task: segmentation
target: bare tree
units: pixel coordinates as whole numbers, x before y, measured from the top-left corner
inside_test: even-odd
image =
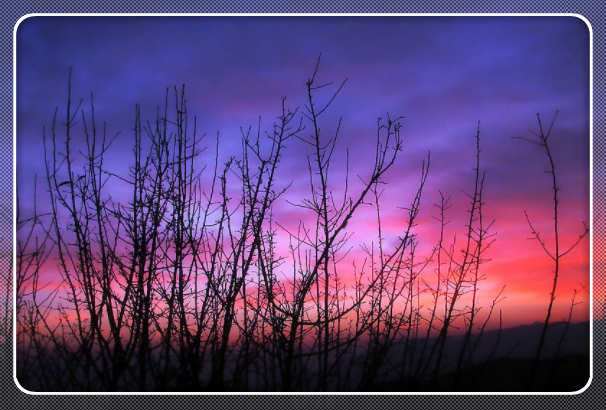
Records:
[[[319,81],[320,57],[305,85],[305,105],[289,109],[283,96],[276,117],[268,127],[262,121],[240,129],[239,149],[223,149],[225,136],[218,132],[210,150],[197,118],[189,112],[184,86],[167,89],[149,120],[140,104],[134,106],[130,152],[121,152],[128,168],[110,168],[108,158],[119,135],[96,117],[94,96],[73,103],[70,69],[64,110],[55,109],[51,126],[43,129],[47,213],[39,211],[36,183],[32,216],[18,215],[17,283],[18,375],[39,390],[166,390],[372,390],[385,383],[399,390],[424,388],[442,379],[446,362],[458,376],[481,355],[476,354],[494,310],[504,297],[501,288],[482,317],[479,285],[485,277],[486,253],[493,241],[492,222],[485,218],[485,175],[480,166],[480,125],[475,133],[474,182],[462,241],[447,231],[450,196],[439,190],[439,239],[427,248],[418,226],[432,158],[422,159],[416,186],[398,195],[400,218],[396,231],[387,230],[385,193],[390,170],[397,166],[403,148],[402,117],[387,115],[377,120],[372,153],[353,170],[348,149],[340,150],[345,133],[341,116],[330,126],[332,107],[348,80],[334,85]],[[308,190],[302,197],[286,196],[290,186],[280,175],[288,148],[304,152]],[[568,250],[551,252],[526,216],[534,236],[557,266],[544,332],[549,322],[561,259],[581,241],[586,232]],[[374,214],[367,222],[376,228],[376,234],[356,245],[351,222],[364,216],[363,208]],[[463,326],[462,345],[451,364],[446,357],[453,328]],[[552,167],[557,238],[558,197],[555,170],[547,142],[549,131],[538,144],[545,148]],[[61,276],[60,286],[48,289],[40,275],[47,266]],[[498,341],[487,360],[495,358],[503,327],[500,311]],[[290,220],[280,216],[281,207],[294,211]]]
[[[542,353],[555,299],[560,271],[561,259],[577,247],[584,237],[588,234],[589,230],[585,222],[583,230],[576,241],[567,248],[562,247],[560,241],[560,204],[558,180],[554,158],[549,143],[554,124],[557,118],[558,112],[556,111],[548,128],[544,130],[540,115],[536,113],[538,131],[534,133],[535,138],[531,139],[523,137],[516,138],[529,142],[542,148],[547,158],[549,164],[549,168],[547,172],[551,177],[551,186],[553,194],[553,247],[549,247],[539,232],[536,230],[530,217],[525,210],[524,213],[533,238],[539,243],[544,252],[553,262],[554,268],[552,286],[546,316],[543,324],[539,341],[537,347],[534,362],[530,376],[530,384],[534,383],[538,367],[541,359]]]

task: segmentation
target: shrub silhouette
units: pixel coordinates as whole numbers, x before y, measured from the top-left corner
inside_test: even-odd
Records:
[[[87,108],[83,100],[73,103],[70,69],[64,118],[56,108],[50,128],[43,128],[45,175],[49,212],[18,219],[17,284],[17,375],[24,386],[40,391],[257,390],[275,391],[376,389],[383,383],[396,390],[435,389],[444,384],[446,370],[456,375],[451,388],[468,388],[457,381],[478,370],[475,354],[495,308],[503,298],[503,288],[496,294],[481,324],[478,282],[484,279],[484,256],[494,240],[491,221],[484,215],[485,174],[480,163],[480,127],[476,130],[474,175],[462,248],[446,229],[451,195],[441,191],[437,220],[440,236],[429,256],[420,254],[416,226],[430,172],[431,154],[421,162],[418,182],[410,197],[398,235],[387,238],[384,230],[382,197],[388,174],[403,154],[402,117],[387,115],[377,121],[373,155],[367,164],[356,164],[357,181],[353,179],[348,150],[343,165],[334,159],[343,133],[341,117],[331,126],[325,116],[347,81],[335,86],[319,81],[320,58],[306,84],[306,105],[289,109],[286,98],[281,99],[275,121],[265,131],[262,123],[241,129],[239,154],[222,155],[222,136],[218,133],[209,156],[195,116],[188,113],[185,87],[168,90],[153,119],[144,120],[140,106],[135,106],[132,133],[132,155],[126,175],[109,168],[106,159],[116,139],[96,117],[92,93]],[[308,216],[286,226],[275,214],[289,188],[279,178],[286,148],[292,146],[306,154],[308,192],[288,205]],[[346,228],[365,206],[375,213],[376,237],[367,241],[362,255],[348,263],[353,233]],[[534,235],[556,264],[553,291],[535,360],[539,363],[556,288],[559,259],[571,250],[560,252],[557,240],[557,183],[552,162],[556,224],[556,252],[551,254],[529,220]],[[454,324],[464,329],[452,369],[443,365]],[[56,266],[62,280],[55,290],[39,286],[42,266]],[[487,363],[495,358],[503,326],[501,311],[499,336]],[[129,196],[116,199],[113,191],[119,185]],[[332,182],[340,167],[345,176],[341,183]],[[550,158],[547,132],[540,142]],[[428,294],[432,304],[427,309],[420,300]],[[348,284],[344,276],[351,270],[354,282]],[[278,247],[288,241],[287,257]]]

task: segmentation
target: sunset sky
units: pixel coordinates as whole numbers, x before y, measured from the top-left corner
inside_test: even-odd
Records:
[[[305,103],[305,81],[311,74],[317,57],[321,52],[320,82],[349,80],[321,125],[327,133],[333,132],[339,114],[343,116],[342,134],[338,143],[331,188],[341,192],[345,150],[349,149],[355,174],[365,175],[370,171],[377,118],[386,114],[403,115],[404,149],[385,184],[384,213],[387,235],[396,236],[406,218],[404,208],[412,200],[422,160],[430,150],[432,163],[417,227],[421,248],[430,249],[436,241],[439,191],[448,192],[452,198],[446,238],[463,231],[469,201],[465,195],[473,190],[474,134],[480,120],[482,167],[486,172],[485,216],[494,221],[495,240],[483,268],[486,278],[481,284],[482,302],[486,306],[504,284],[503,316],[507,327],[544,320],[552,278],[552,264],[531,236],[523,211],[527,210],[539,232],[552,244],[552,192],[547,160],[540,148],[511,137],[532,137],[538,111],[547,124],[557,109],[560,113],[550,139],[561,187],[561,238],[563,249],[574,242],[589,218],[589,37],[587,25],[578,19],[570,17],[148,17],[37,17],[24,20],[17,32],[17,173],[21,213],[31,213],[34,175],[44,176],[41,128],[50,124],[55,107],[64,105],[68,67],[73,67],[73,95],[84,99],[94,92],[97,118],[106,120],[111,134],[122,131],[106,165],[124,174],[131,154],[134,105],[140,102],[144,117],[151,119],[168,86],[185,84],[189,111],[198,115],[198,128],[208,135],[207,145],[212,148],[215,134],[220,131],[223,156],[238,152],[241,126],[256,125],[259,115],[267,127],[278,114],[282,95],[292,108]],[[580,291],[575,321],[589,318],[589,238],[564,259],[553,319],[562,320],[567,313],[574,288]],[[287,226],[306,216],[285,201],[298,201],[309,192],[305,157],[309,148],[294,140],[287,145],[277,185],[293,183],[275,217]],[[377,238],[372,209],[367,206],[349,224],[354,248]],[[51,266],[44,279],[53,281]],[[39,197],[46,191],[41,184]]]

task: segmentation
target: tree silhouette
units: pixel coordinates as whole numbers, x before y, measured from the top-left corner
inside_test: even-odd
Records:
[[[384,196],[391,172],[404,157],[403,117],[388,114],[377,120],[372,153],[352,164],[348,148],[341,152],[341,141],[347,141],[341,116],[331,126],[329,114],[348,80],[337,84],[320,82],[320,57],[305,84],[305,104],[290,109],[284,96],[278,103],[276,117],[268,127],[260,118],[256,126],[241,127],[238,149],[227,149],[221,132],[212,141],[200,132],[197,118],[188,112],[185,86],[167,89],[152,118],[146,119],[139,104],[134,109],[127,171],[110,168],[108,159],[121,137],[96,117],[93,93],[87,100],[73,100],[70,69],[64,110],[55,109],[51,125],[43,128],[46,193],[41,201],[34,184],[33,216],[18,215],[17,272],[17,373],[22,384],[39,391],[216,391],[229,390],[298,391],[373,390],[388,387],[397,390],[465,389],[495,361],[504,330],[501,310],[496,341],[488,356],[479,354],[493,313],[505,296],[501,287],[482,316],[479,284],[486,278],[487,253],[493,242],[492,221],[485,214],[485,174],[480,163],[480,128],[476,128],[473,175],[465,224],[449,229],[451,195],[441,190],[433,227],[440,236],[428,252],[418,229],[432,164],[430,152],[421,160],[417,186],[401,195],[403,205],[395,234],[386,229]],[[558,192],[555,168],[548,141],[552,125],[544,135],[539,117],[539,142],[550,161],[553,180],[556,244],[552,253],[526,214],[533,236],[556,265],[553,288],[535,359],[534,372],[541,358],[556,292],[560,260],[582,241],[587,229],[569,249],[561,251],[558,236]],[[292,192],[282,176],[287,149],[296,149],[306,161],[306,192]],[[370,209],[374,238],[364,238],[357,253],[353,223],[364,215]],[[54,289],[42,285],[41,272],[55,269],[61,280]],[[294,210],[294,217],[279,216],[284,208]],[[457,346],[453,331],[462,328]],[[38,203],[48,207],[48,212],[39,212]],[[566,330],[572,320],[573,299]]]

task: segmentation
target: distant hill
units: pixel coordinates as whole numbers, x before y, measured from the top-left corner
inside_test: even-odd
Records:
[[[508,357],[513,358],[523,358],[534,357],[542,329],[543,323],[536,322],[529,325],[524,325],[503,329],[500,342],[494,358]],[[589,322],[571,323],[562,345],[560,355],[589,355]],[[554,355],[565,327],[565,322],[557,322],[550,324],[547,333],[542,357],[548,359]],[[498,337],[498,329],[485,332],[474,356],[481,360],[491,354]],[[462,336],[454,336],[449,338],[449,346],[457,352],[462,342]]]
[[[467,362],[461,373],[456,374],[456,364],[463,341],[463,335],[449,336],[445,344],[444,358],[440,367],[438,381],[427,377],[422,380],[410,378],[403,382],[393,377],[394,373],[386,372],[365,390],[374,391],[539,391],[577,391],[586,384],[589,376],[589,349],[590,345],[589,322],[585,322],[570,324],[557,359],[555,359],[558,344],[565,328],[565,322],[556,322],[549,326],[541,362],[535,382],[530,386],[528,380],[543,324],[538,322],[528,325],[523,325],[502,330],[498,346],[499,330],[486,331],[474,351],[472,365]],[[396,347],[387,355],[395,359],[402,354],[401,348]],[[429,345],[433,345],[435,339],[431,339]]]

